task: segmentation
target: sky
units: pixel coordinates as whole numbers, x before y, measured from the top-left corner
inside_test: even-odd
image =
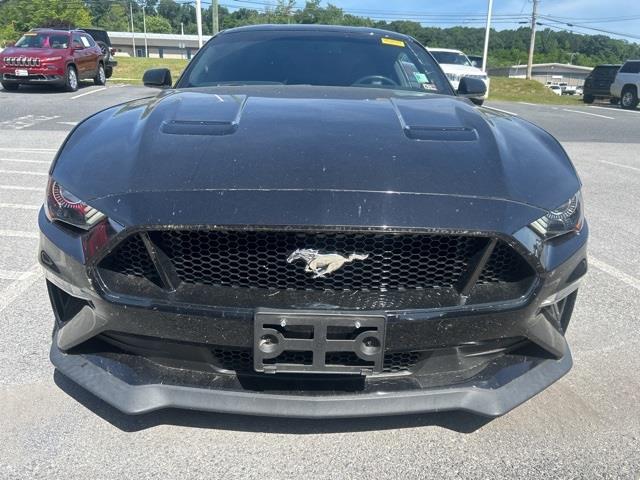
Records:
[[[603,34],[640,43],[640,0],[541,0],[538,7],[540,28],[566,29],[581,33],[592,34]],[[487,10],[488,0],[455,0],[451,1],[435,0],[330,0],[331,3],[344,9],[348,13],[384,20],[403,19],[414,20],[426,25],[446,27],[456,25],[484,26]],[[495,29],[516,28],[531,15],[532,0],[494,0],[494,25]],[[627,34],[627,36],[596,31],[592,29],[598,29]],[[240,4],[240,0],[222,0],[229,3]],[[302,5],[305,1],[299,0],[297,4]]]

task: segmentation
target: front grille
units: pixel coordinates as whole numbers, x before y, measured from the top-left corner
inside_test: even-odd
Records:
[[[238,288],[288,290],[354,290],[379,291],[454,287],[467,267],[472,257],[485,246],[487,239],[481,237],[416,234],[340,233],[275,232],[267,231],[185,231],[150,232],[151,239],[170,259],[179,279],[184,283]],[[322,252],[361,253],[370,255],[367,259],[344,264],[341,269],[324,278],[315,278],[305,270],[303,260],[287,264],[287,257],[298,248],[316,249]],[[124,274],[148,277],[153,270],[153,265],[140,238],[135,235],[124,241],[102,266]],[[507,245],[501,243],[497,247],[480,278],[481,283],[509,282],[521,279],[526,271],[526,265],[522,258]]]
[[[253,372],[253,355],[250,349],[217,348],[212,351],[216,366],[222,369],[239,372]],[[425,352],[410,351],[408,352],[389,352],[384,355],[383,368],[383,373],[398,373],[412,371],[425,356]],[[341,352],[327,353],[327,364],[360,365],[365,363],[353,353]],[[311,352],[284,352],[277,358],[278,362],[286,363],[305,364],[311,364]]]
[[[5,64],[11,66],[20,66],[24,67],[35,66],[40,66],[40,59],[33,57],[27,57],[21,56],[23,57],[6,57],[4,60]]]
[[[476,264],[478,258],[491,239],[487,237],[422,233],[318,232],[253,230],[161,230],[129,235],[101,261],[99,270],[107,287],[127,285],[122,279],[112,274],[123,275],[130,279],[144,279],[163,288],[161,278],[173,279],[173,286],[164,285],[168,290],[189,291],[191,302],[197,297],[218,301],[217,305],[248,307],[287,307],[302,305],[311,308],[323,308],[322,304],[361,309],[404,308],[425,308],[431,305],[443,305],[451,300]],[[505,300],[504,295],[520,296],[527,289],[524,280],[534,278],[533,270],[520,254],[500,240],[478,277],[477,286],[503,292],[493,297],[484,295],[482,301]],[[342,264],[341,268],[324,277],[315,278],[302,259],[288,263],[289,256],[298,249],[318,250],[322,253],[338,253],[345,256],[358,252],[369,257]],[[140,235],[147,235],[162,260],[164,275],[159,274]],[[504,285],[523,287],[521,291],[504,289]],[[432,301],[427,301],[424,295],[431,295]]]

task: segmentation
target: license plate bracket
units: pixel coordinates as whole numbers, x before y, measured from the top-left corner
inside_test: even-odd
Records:
[[[343,314],[312,311],[293,312],[265,310],[258,310],[254,316],[254,368],[257,372],[272,373],[288,372],[293,373],[347,374],[360,375],[368,375],[382,372],[383,367],[385,330],[386,319],[384,315],[364,315],[347,313]]]
[[[26,77],[29,75],[28,70],[24,69],[15,69],[15,73],[14,71],[15,76],[22,77]]]

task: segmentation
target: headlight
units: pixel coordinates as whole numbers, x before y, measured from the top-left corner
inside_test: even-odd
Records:
[[[558,208],[551,211],[530,225],[532,229],[543,237],[547,239],[559,236],[567,233],[580,231],[583,223],[584,217],[582,197],[579,190],[572,198]]]
[[[50,221],[60,221],[79,228],[87,230],[105,218],[105,215],[83,202],[53,179],[50,179],[47,187],[46,206],[46,213]]]

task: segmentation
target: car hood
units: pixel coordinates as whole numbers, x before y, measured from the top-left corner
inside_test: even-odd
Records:
[[[41,48],[22,48],[10,47],[5,49],[1,52],[3,56],[16,57],[28,57],[45,58],[49,57],[60,56],[64,53],[65,49]]]
[[[53,169],[53,176],[74,194],[87,201],[131,195],[158,193],[167,198],[186,198],[184,192],[202,192],[330,192],[347,194],[416,195],[457,198],[467,203],[480,199],[503,201],[545,209],[556,208],[577,191],[580,185],[572,165],[559,144],[546,132],[514,116],[474,106],[464,99],[441,95],[402,93],[381,89],[298,87],[219,87],[207,89],[172,90],[154,97],[138,100],[100,112],[79,125],[65,142]]]
[[[442,70],[446,73],[454,73],[462,75],[485,75],[485,73],[480,69],[476,67],[454,64],[440,64]]]

